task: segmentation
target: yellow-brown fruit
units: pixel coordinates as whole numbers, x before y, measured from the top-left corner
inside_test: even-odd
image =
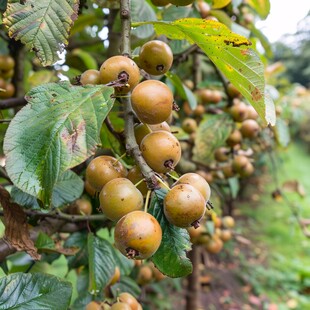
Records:
[[[242,136],[241,132],[237,129],[235,129],[229,136],[226,141],[227,145],[231,147],[233,147],[238,144],[240,144],[242,140]]]
[[[5,79],[7,80],[8,79],[12,78],[14,75],[14,69],[9,69],[11,70],[3,71],[2,71],[0,75]]]
[[[255,170],[253,165],[249,162],[247,165],[242,168],[239,172],[240,177],[245,178],[251,176],[254,172]]]
[[[141,304],[139,303],[138,302],[138,306],[137,310],[143,310],[143,308]]]
[[[217,90],[213,90],[211,93],[211,99],[210,97],[211,102],[217,104],[215,103],[219,103],[222,99],[222,95],[221,92]]]
[[[221,251],[223,247],[223,243],[222,240],[216,237],[213,237],[205,246],[206,250],[210,253],[212,254],[216,254],[220,252]]]
[[[186,228],[190,236],[190,241],[195,244],[197,244],[197,241],[200,236],[207,231],[204,225],[201,225],[197,228],[193,227],[193,226]]]
[[[243,121],[240,129],[241,132],[243,137],[251,139],[255,138],[258,134],[260,130],[259,124],[254,120],[250,119],[246,119],[248,120]]]
[[[141,172],[140,168],[137,166],[135,166],[129,170],[127,176],[128,179],[134,184],[135,184],[144,179],[144,177]],[[137,187],[137,189],[141,192],[143,196],[147,196],[146,195],[148,191],[147,185],[145,181],[142,181]]]
[[[199,245],[204,245],[208,243],[209,241],[210,243],[211,237],[209,234],[204,233],[202,234],[195,239],[193,243]]]
[[[6,87],[6,82],[1,76],[0,78],[0,89],[5,89]]]
[[[106,84],[110,82],[118,80],[123,77],[127,80],[125,86],[115,88],[116,92],[120,94],[124,94],[129,92],[133,90],[139,82],[140,78],[140,74],[139,69],[135,62],[128,57],[120,56],[114,56],[109,58],[101,65],[100,70],[100,80],[102,84]]]
[[[121,302],[117,302],[115,303],[111,306],[111,310],[131,310],[130,304],[129,306],[127,303]]]
[[[186,6],[194,2],[194,0],[170,0],[170,3],[175,5],[178,6]]]
[[[11,83],[6,83],[5,88],[4,87],[5,91],[5,92],[0,91],[0,97],[1,99],[5,99],[13,97],[15,93],[15,88],[13,84]]]
[[[190,134],[194,132],[196,132],[198,126],[196,120],[195,120],[191,118],[185,118],[182,123],[182,128],[185,132]]]
[[[200,100],[203,104],[207,104],[212,102],[212,90],[208,89],[200,89],[198,90],[197,91],[197,95]]]
[[[134,211],[129,213],[120,219],[116,224],[114,233],[115,243],[116,248],[119,249],[122,254],[129,258],[136,259],[145,259],[150,257],[156,252],[160,245],[162,237],[162,231],[160,226],[156,219],[151,215],[145,212],[141,211]]]
[[[197,2],[198,6],[198,7],[200,14],[202,18],[206,18],[210,13],[211,8],[210,5],[203,0],[201,0]]]
[[[203,177],[209,184],[213,182],[213,176],[211,172],[209,172],[202,170],[197,170],[196,173]]]
[[[137,278],[137,283],[140,285],[145,285],[151,282],[153,278],[153,274],[152,270],[149,265],[145,265],[140,267]]]
[[[131,308],[131,310],[137,310],[138,308],[138,302],[136,298],[132,295],[129,293],[124,292],[119,295],[119,301],[128,304]]]
[[[179,179],[175,184],[175,185],[182,184],[188,184],[192,186],[199,191],[204,198],[206,202],[210,199],[211,194],[211,190],[209,185],[208,183],[203,177],[196,173],[187,173],[183,175],[179,178]]]
[[[100,304],[94,301],[92,301],[86,305],[86,310],[101,310],[101,308]]]
[[[74,202],[72,212],[73,210],[73,214],[84,215],[91,215],[92,213],[92,205],[90,201],[84,198],[80,198],[82,199],[78,199]]]
[[[243,102],[239,102],[235,104],[230,108],[230,111],[229,111],[235,121],[240,122],[244,121],[247,118],[248,114],[248,106]]]
[[[234,98],[238,97],[240,96],[240,92],[239,91],[232,83],[229,83],[227,87],[227,90],[229,97]]]
[[[225,147],[221,147],[216,149],[214,155],[215,159],[219,162],[223,162],[228,161],[230,152],[231,151],[227,148]]]
[[[133,110],[134,110],[141,122],[148,124],[157,124],[166,121],[170,115],[172,111],[173,102],[174,98],[172,93],[168,86],[162,82],[155,80],[148,80],[143,82],[136,86],[132,93],[131,97]]]
[[[134,132],[136,141],[138,145],[140,145],[142,141],[145,136],[152,132],[152,131],[149,126],[143,123],[141,123],[139,124],[134,126]]]
[[[166,131],[171,132],[171,130],[169,125],[165,120],[164,122],[157,124],[150,124],[149,126],[152,131],[158,131],[162,130]]]
[[[118,266],[116,266],[115,269],[115,271],[109,282],[110,287],[111,286],[118,282],[120,279],[121,275],[120,270]]]
[[[107,218],[113,221],[118,221],[122,217],[127,214],[133,211],[141,210],[143,206],[143,197],[141,193],[134,185],[131,181],[125,178],[115,178],[117,179],[110,180],[102,189],[99,195],[100,205],[101,210],[105,214]]]
[[[170,0],[151,0],[152,4],[155,6],[162,7],[168,5],[170,2]]]
[[[87,70],[81,75],[80,79],[80,83],[83,85],[92,84],[90,85],[95,85],[100,84],[100,73],[98,70],[90,69],[88,70]]]
[[[222,219],[222,223],[225,228],[233,228],[235,225],[235,221],[233,217],[229,216],[224,216]]]
[[[157,40],[153,40],[147,42],[141,47],[139,55],[139,66],[148,73],[152,75],[160,75],[164,74],[171,68],[173,60],[173,54],[170,47],[166,43],[162,41]]]
[[[222,221],[220,217],[216,217],[213,219],[214,225],[215,228],[220,228],[222,224]]]
[[[91,186],[87,180],[85,180],[84,187],[86,192],[92,197],[94,197],[96,194],[96,190]]]
[[[248,108],[247,119],[251,119],[256,120],[258,118],[258,114],[254,108],[253,106],[249,105]]]
[[[227,165],[222,167],[222,171],[226,179],[229,178],[233,177],[234,176],[234,172],[231,164],[229,164]]]
[[[220,237],[223,242],[227,242],[228,241],[232,238],[232,234],[230,230],[228,229],[222,229]]]
[[[104,185],[113,179],[118,178],[126,177],[127,171],[125,167],[118,161],[114,157],[103,155],[104,156],[99,156],[93,159],[89,164],[86,169],[86,180],[90,186],[98,192],[100,192]]]
[[[170,133],[166,131],[156,131],[147,135],[142,141],[140,147],[142,155],[146,161],[149,166],[155,171],[159,173],[164,173],[168,172],[173,169],[178,163],[181,157],[181,149],[179,141]]]
[[[232,162],[232,167],[234,171],[238,173],[249,163],[249,159],[245,156],[241,155],[236,155],[238,156],[235,156]]]
[[[203,115],[205,112],[205,107],[203,105],[199,104],[198,104],[196,108],[193,112],[195,116],[199,116],[198,117]]]
[[[0,55],[0,70],[7,71],[13,69],[15,65],[15,61],[14,60],[11,56],[7,55]]]
[[[178,184],[171,189],[167,194],[164,199],[164,213],[168,221],[172,224],[178,227],[184,227],[184,228],[192,226],[199,227],[199,222],[203,216],[205,212],[206,208],[206,202],[204,198],[201,194],[196,188],[191,185],[187,184]]]
[[[151,264],[151,268],[153,273],[153,278],[156,279],[154,280],[158,282],[166,278],[166,276],[157,269],[154,264]]]
[[[190,89],[191,90],[195,89],[194,88],[194,82],[191,80],[188,79],[183,81],[184,85]]]

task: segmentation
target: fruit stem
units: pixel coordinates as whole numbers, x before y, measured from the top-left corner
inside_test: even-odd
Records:
[[[166,175],[173,179],[173,180],[178,181],[179,179],[179,178],[168,173]]]
[[[127,153],[126,152],[124,153],[113,162],[113,166],[114,166],[122,159],[127,156]]]
[[[208,199],[207,204],[206,206],[208,210],[210,210],[214,209],[214,207],[210,200],[209,201]]]
[[[146,197],[146,199],[144,207],[144,212],[147,212],[149,202],[151,193],[153,191],[149,190],[148,191]]]
[[[170,187],[165,183],[162,181],[160,177],[156,176],[156,178],[164,187],[170,191]]]
[[[145,181],[143,177],[141,180],[134,184],[136,186],[134,187],[138,187],[143,181]]]

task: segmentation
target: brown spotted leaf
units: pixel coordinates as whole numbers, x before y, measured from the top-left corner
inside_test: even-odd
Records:
[[[30,238],[27,220],[26,214],[24,213],[22,208],[18,204],[10,202],[10,194],[0,185],[0,202],[4,212],[5,238],[9,243],[14,248],[19,251],[25,251],[35,260],[39,260],[40,256],[33,242]]]
[[[224,25],[216,21],[193,18],[185,18],[170,22],[163,21],[151,22],[143,22],[133,23],[133,26],[139,26],[147,24],[152,24],[155,30],[158,35],[166,35],[168,38],[176,40],[186,40],[193,44],[197,44],[211,60],[236,87],[242,94],[252,105],[265,123],[275,124],[275,110],[273,102],[270,97],[266,96],[265,90],[264,67],[262,62],[253,49],[249,48],[251,42],[244,37],[232,32]]]
[[[64,46],[67,45],[69,33],[74,21],[77,17],[78,8],[79,4],[79,0],[31,0],[19,1],[9,0],[4,16],[3,22],[8,29],[8,33],[10,37],[21,41],[30,50],[35,51],[43,66],[51,65],[56,62],[59,58],[58,52],[61,52]]]
[[[19,111],[11,122],[6,133],[4,141],[4,150],[6,157],[6,170],[14,185],[23,191],[41,200],[45,205],[50,206],[54,186],[61,178],[65,171],[81,163],[93,154],[100,143],[99,131],[115,100],[111,96],[114,92],[113,88],[104,86],[73,86],[67,82],[43,84],[33,89],[25,96],[29,104]]]

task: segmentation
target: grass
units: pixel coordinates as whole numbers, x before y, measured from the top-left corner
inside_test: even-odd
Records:
[[[280,309],[289,309],[289,301],[294,305],[295,301],[297,306],[293,309],[303,309],[310,308],[310,296],[303,295],[301,292],[305,287],[310,287],[310,239],[305,237],[292,214],[291,210],[284,200],[278,202],[273,199],[271,194],[275,190],[276,186],[271,177],[264,185],[263,193],[259,193],[259,200],[254,204],[248,203],[243,203],[239,206],[242,213],[252,220],[250,222],[250,227],[243,227],[243,234],[249,233],[254,234],[254,239],[263,249],[268,255],[268,268],[259,266],[252,268],[250,276],[260,292],[267,295],[272,300],[276,302],[280,302]],[[289,200],[299,211],[302,218],[310,218],[310,157],[303,145],[297,142],[292,144],[285,152],[281,152],[276,162],[278,173],[279,184],[289,180],[297,180],[305,188],[306,196],[303,198],[296,192],[285,193]],[[252,192],[257,190],[252,188]]]

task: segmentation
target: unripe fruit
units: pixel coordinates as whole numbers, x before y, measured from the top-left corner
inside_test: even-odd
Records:
[[[226,229],[222,229],[220,237],[223,242],[227,242],[228,241],[232,238],[232,234],[230,230]]]
[[[231,147],[235,147],[234,146],[241,143],[242,139],[242,135],[240,131],[236,129],[229,135],[229,136],[226,141],[227,145]]]
[[[136,86],[132,93],[131,99],[132,101],[132,106],[137,116],[143,123],[150,124],[157,124],[166,121],[170,115],[172,111],[173,99],[173,95],[171,91],[167,85],[159,81],[153,80],[148,80],[143,82]]]
[[[230,109],[230,113],[235,121],[240,122],[241,122],[247,118],[248,112],[248,107],[244,102],[240,102],[238,103],[233,105]]]
[[[119,295],[119,301],[123,302],[127,304],[131,307],[131,310],[137,310],[138,308],[138,302],[136,298],[130,294],[125,292],[124,292]]]
[[[188,232],[190,236],[190,241],[195,244],[198,244],[198,240],[201,235],[206,232],[206,229],[204,225],[201,225],[197,228],[196,228],[192,226],[188,228],[187,229]]]
[[[190,134],[191,133],[195,132],[196,131],[198,126],[197,127],[197,123],[194,119],[190,118],[185,118],[183,122],[182,123],[182,128],[185,132]]]
[[[185,6],[190,4],[194,2],[194,0],[170,0],[170,4],[171,3],[177,6]]]
[[[92,188],[93,188],[98,192],[100,192],[104,185],[113,179],[118,178],[124,177],[127,175],[127,171],[122,164],[113,157],[102,155],[104,156],[99,156],[93,159],[89,164],[86,169],[86,180]]]
[[[140,285],[145,285],[151,282],[153,278],[153,274],[152,270],[149,266],[145,265],[139,269],[139,272],[137,278],[137,283]]]
[[[7,71],[13,69],[15,65],[15,61],[14,60],[11,56],[7,55],[0,55],[0,70]]]
[[[151,0],[152,4],[155,6],[161,7],[164,6],[168,5],[170,2],[170,0]]]
[[[212,103],[218,103],[222,100],[222,96],[221,92],[217,90],[213,90],[211,93],[211,97],[210,99]]]
[[[233,228],[235,225],[235,221],[233,217],[229,216],[224,216],[222,220],[222,223],[224,227],[229,228]]]
[[[203,177],[196,173],[187,173],[183,175],[179,178],[179,180],[174,184],[188,184],[192,186],[199,191],[204,198],[206,202],[210,199],[211,191],[210,187],[206,180]]]
[[[173,59],[173,54],[170,47],[166,43],[162,41],[157,40],[153,40],[147,42],[141,47],[139,55],[139,66],[148,73],[152,75],[160,75],[165,74],[169,70],[172,65]]]
[[[229,157],[230,150],[229,149],[224,147],[221,147],[216,149],[214,155],[215,159],[219,162],[223,162],[228,161]]]
[[[111,310],[131,310],[130,304],[129,306],[127,303],[121,302],[117,302],[115,303],[111,306]]]
[[[11,70],[3,71],[1,72],[1,76],[5,79],[9,79],[13,77],[14,75],[14,69],[9,69]]]
[[[129,258],[138,259],[145,259],[150,257],[156,252],[159,247],[161,243],[162,235],[162,231],[160,226],[156,219],[152,215],[142,211],[133,211],[122,217],[118,222],[115,227],[114,235],[116,248],[120,250],[121,253]]]
[[[179,141],[170,133],[166,131],[156,131],[147,135],[142,141],[140,147],[142,155],[149,166],[155,171],[159,173],[165,173],[175,168],[181,157],[181,149]]]
[[[92,213],[92,205],[90,201],[86,199],[82,198],[80,199],[78,199],[74,202],[72,212],[73,214],[84,215],[91,215]]]
[[[203,216],[205,212],[206,208],[206,202],[204,198],[197,189],[195,189],[192,185],[186,184],[180,184],[173,187],[167,194],[164,199],[164,212],[167,219],[170,223],[178,227],[184,227],[184,228],[192,226],[199,227],[199,221]]]
[[[129,93],[127,92],[132,91],[139,82],[140,78],[140,74],[139,69],[135,62],[128,57],[120,56],[114,56],[109,58],[101,65],[100,70],[100,79],[102,84],[106,84],[110,82],[115,81],[123,77],[127,79],[125,86],[115,88],[117,93],[122,94]]]
[[[130,212],[142,209],[143,205],[143,197],[141,193],[134,185],[131,181],[125,178],[117,178],[108,182],[102,189],[99,196],[100,204],[100,208],[107,218],[113,221],[117,221],[122,217]]]
[[[100,84],[100,73],[98,70],[90,69],[88,70],[87,70],[81,75],[80,79],[80,83],[83,85],[92,84],[90,85],[95,85]]]
[[[258,124],[255,120],[249,119],[248,119],[244,121],[243,120],[240,130],[243,136],[243,137],[251,139],[255,138],[258,134],[260,130],[260,128]]]
[[[101,308],[100,304],[96,303],[98,302],[92,301],[86,305],[86,310],[101,310]]]
[[[255,170],[253,165],[250,162],[239,171],[239,175],[243,178],[245,178],[250,176],[254,173],[254,169]]]
[[[118,282],[120,279],[121,274],[120,271],[119,267],[116,266],[115,269],[115,271],[109,282],[110,287],[111,286]]]
[[[134,130],[135,138],[138,145],[140,145],[142,141],[145,136],[152,132],[148,125],[144,124],[145,123],[141,123],[137,125],[135,125]]]
[[[135,166],[129,170],[127,176],[128,179],[134,184],[138,183],[140,180],[144,179],[144,177],[141,172],[140,168],[137,166]],[[144,181],[138,185],[137,188],[142,194],[145,197],[148,191],[148,188],[145,181]]]
[[[236,155],[238,156],[235,156],[232,163],[232,167],[234,171],[238,173],[249,163],[249,159],[245,156],[241,155]]]
[[[223,243],[222,240],[216,237],[212,239],[205,245],[206,250],[210,253],[212,254],[216,254],[220,252],[221,251],[223,247]]]

